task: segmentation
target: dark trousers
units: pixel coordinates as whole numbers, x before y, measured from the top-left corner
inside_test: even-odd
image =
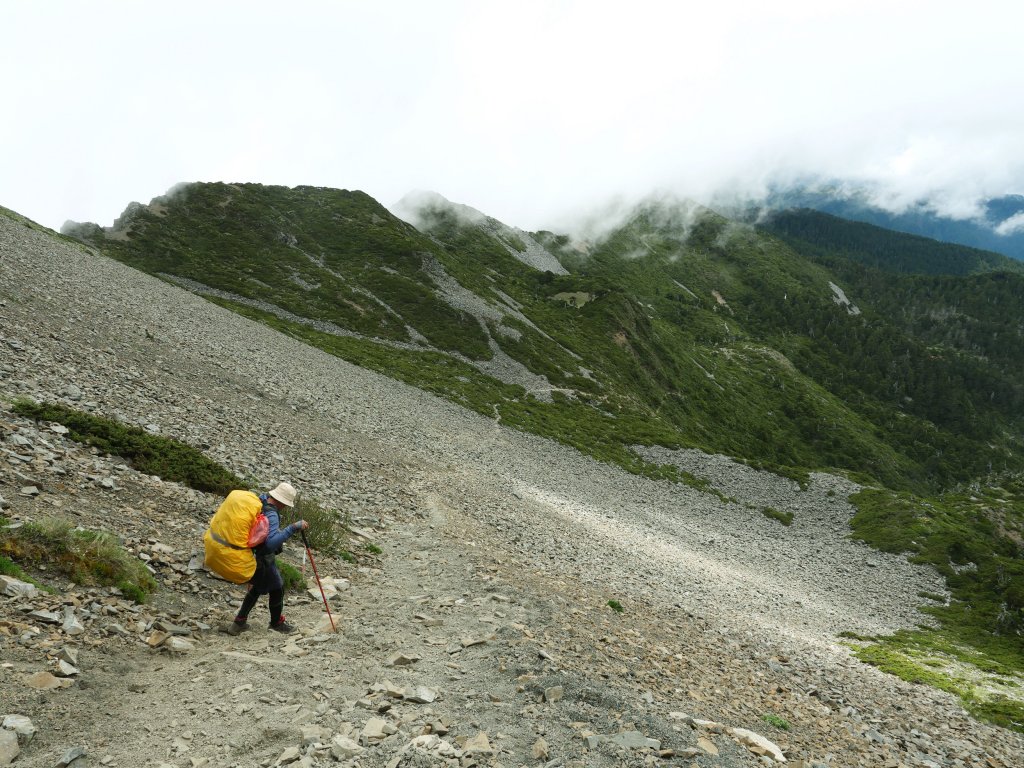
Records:
[[[283,609],[283,581],[277,568],[275,558],[272,553],[261,553],[256,551],[256,570],[249,584],[249,588],[236,617],[235,621],[241,623],[246,622],[249,614],[262,594],[268,594],[270,615],[270,622],[271,626],[280,623]]]

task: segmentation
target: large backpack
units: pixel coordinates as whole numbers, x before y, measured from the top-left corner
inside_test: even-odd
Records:
[[[262,502],[256,494],[246,490],[233,490],[229,494],[212,518],[204,536],[205,566],[228,581],[239,584],[249,581],[255,572],[256,560],[251,548],[261,543],[266,537],[267,522],[262,513]]]

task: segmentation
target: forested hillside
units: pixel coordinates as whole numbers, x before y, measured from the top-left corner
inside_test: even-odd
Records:
[[[899,212],[893,212],[874,203],[870,195],[862,191],[852,193],[843,183],[830,186],[779,188],[771,191],[756,207],[776,212],[798,209],[810,209],[841,218],[845,221],[861,222],[891,231],[920,236],[924,238],[994,252],[1020,260],[1024,259],[1024,230],[1020,226],[1020,216],[1024,211],[1024,196],[1011,194],[979,201],[972,216],[956,218],[940,214],[928,200],[920,200]]]
[[[988,475],[1021,469],[1022,387],[1016,376],[1022,353],[1019,273],[989,272],[968,276],[893,277],[850,255],[895,253],[891,268],[908,272],[923,260],[944,265],[958,255],[975,257],[971,271],[1001,263],[915,238],[887,239],[883,230],[816,219],[785,241],[683,201],[646,204],[594,243],[544,231],[531,235],[436,197],[423,199],[403,222],[363,193],[305,187],[293,188],[197,183],[145,206],[133,205],[110,231],[79,224],[68,231],[127,263],[187,284],[214,299],[355,361],[417,384],[510,424],[567,442],[593,455],[648,473],[662,471],[639,460],[628,447],[637,444],[698,447],[789,472],[831,467],[872,477],[894,488],[934,490]],[[560,266],[560,274],[530,266],[527,254]]]

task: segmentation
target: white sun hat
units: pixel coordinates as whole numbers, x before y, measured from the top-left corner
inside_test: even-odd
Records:
[[[296,491],[292,485],[286,482],[280,482],[274,489],[269,492],[269,495],[286,506],[293,507],[296,497]]]

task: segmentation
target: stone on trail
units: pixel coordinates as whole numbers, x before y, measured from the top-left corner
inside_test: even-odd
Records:
[[[57,624],[61,623],[61,619],[60,615],[52,611],[40,610],[34,610],[28,614],[29,618],[42,623],[51,624]]]
[[[549,755],[549,748],[547,743],[543,737],[538,737],[531,749],[532,758],[536,760],[547,760]]]
[[[30,718],[21,715],[11,714],[4,717],[2,724],[3,731],[12,731],[16,734],[19,744],[24,746],[31,742],[37,731]]]
[[[735,739],[750,750],[759,754],[763,752],[779,763],[786,763],[787,761],[780,748],[775,744],[763,736],[749,730],[740,728],[730,728],[727,732]]]
[[[336,616],[329,615],[325,612],[320,615],[320,619],[313,628],[313,634],[318,635],[332,634],[341,631],[341,627],[339,627],[339,618]],[[332,616],[333,616],[333,625],[332,622]]]
[[[382,693],[391,698],[400,699],[405,698],[405,688],[397,685],[386,678],[383,682],[377,683],[372,686],[371,692],[376,693]]]
[[[464,752],[468,754],[486,755],[490,755],[494,754],[494,749],[491,745],[487,733],[481,731],[471,738],[467,740],[463,747]]]
[[[408,746],[416,751],[438,757],[447,758],[454,758],[459,756],[459,750],[453,745],[434,734],[425,734],[415,738],[410,742]]]
[[[79,758],[86,755],[86,750],[81,747],[75,747],[66,751],[56,765],[56,768],[65,768]]]
[[[717,747],[710,740],[705,737],[698,737],[698,747],[704,751],[704,752],[713,756],[718,756],[719,752]]]
[[[338,734],[333,737],[330,746],[330,751],[333,758],[338,762],[358,756],[366,750],[350,738],[344,735]]]
[[[193,642],[184,638],[176,636],[170,636],[162,643],[162,647],[166,648],[173,652],[183,653],[193,650],[195,646]]]
[[[366,723],[359,735],[359,740],[361,744],[369,745],[375,742],[381,741],[389,735],[395,732],[394,727],[389,725],[383,718],[370,718]]]
[[[404,666],[412,664],[421,660],[423,658],[417,654],[398,652],[388,658],[386,665],[390,667],[399,666]]]
[[[405,696],[405,700],[413,703],[426,704],[432,703],[438,698],[438,692],[425,686],[417,686],[413,693]]]
[[[285,765],[293,763],[300,759],[302,755],[300,749],[294,746],[291,746],[286,749],[277,759],[274,765],[277,766]]]
[[[17,736],[13,731],[7,730],[0,730],[0,766],[6,766],[12,764],[19,754],[20,750]]]
[[[609,741],[620,746],[632,749],[642,749],[646,748],[658,750],[661,745],[660,741],[646,737],[641,732],[633,730],[617,733],[609,737]]]
[[[38,672],[25,680],[26,684],[30,687],[37,690],[51,690],[73,686],[73,681],[69,679],[62,679],[55,676],[49,672]]]
[[[33,584],[19,580],[11,576],[4,575],[0,575],[0,593],[10,597],[25,597],[30,598],[35,597],[38,591]]]
[[[57,665],[56,674],[57,676],[66,678],[73,677],[79,674],[79,670],[71,664],[63,660],[58,660]]]
[[[154,648],[160,647],[166,641],[171,637],[170,633],[154,630],[146,640],[147,645]]]
[[[84,626],[77,617],[72,606],[65,606],[65,614],[62,626],[64,633],[70,636],[75,636],[83,634],[86,631]]]

